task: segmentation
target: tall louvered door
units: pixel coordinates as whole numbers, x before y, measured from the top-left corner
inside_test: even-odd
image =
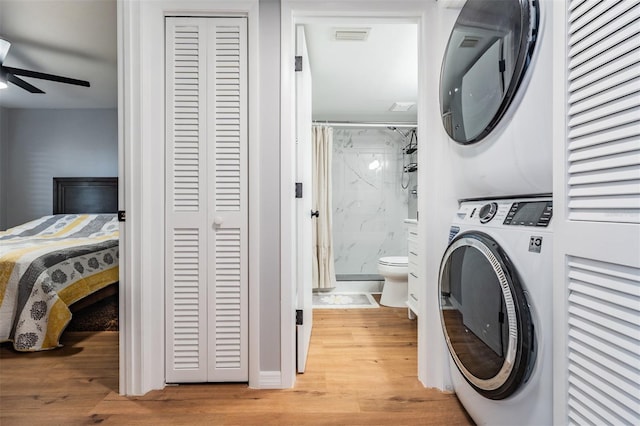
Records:
[[[563,84],[566,90],[558,92],[557,105],[567,105],[566,120],[562,129],[564,143],[557,152],[555,212],[556,250],[556,293],[554,350],[555,399],[555,424],[637,424],[640,420],[640,63],[640,0],[609,1],[571,0],[558,6],[556,17],[564,15],[553,28],[564,30],[565,44],[558,47],[556,58],[565,60]]]
[[[166,18],[166,337],[166,382],[207,382],[246,381],[248,377],[248,288],[247,255],[248,251],[247,168],[247,69],[246,18]]]

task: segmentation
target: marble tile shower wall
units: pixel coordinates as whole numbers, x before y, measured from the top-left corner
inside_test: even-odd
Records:
[[[415,218],[417,196],[410,194],[416,183],[416,173],[402,174],[403,164],[402,148],[407,144],[400,135],[384,128],[351,129],[347,128],[334,128],[333,161],[332,175],[333,181],[333,227],[335,268],[338,279],[344,279],[348,276],[364,279],[371,279],[366,275],[377,275],[377,260],[383,256],[407,256],[407,229],[403,219],[410,217]],[[416,154],[406,157],[407,161],[416,162]],[[401,178],[406,188],[402,189]]]

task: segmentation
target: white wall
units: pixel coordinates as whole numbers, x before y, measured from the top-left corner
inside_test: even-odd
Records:
[[[7,207],[6,188],[8,164],[7,152],[8,142],[8,119],[7,121],[8,110],[0,107],[0,230],[6,230],[6,211]]]
[[[450,2],[433,2],[426,16],[421,35],[423,45],[421,53],[421,65],[426,72],[420,74],[420,87],[424,92],[421,98],[424,102],[419,105],[419,157],[418,184],[419,198],[418,202],[419,218],[418,224],[420,264],[419,276],[422,280],[422,286],[419,291],[420,309],[421,314],[418,318],[418,377],[426,387],[433,387],[443,390],[451,391],[448,354],[444,341],[440,321],[438,280],[440,261],[448,243],[448,233],[452,218],[457,208],[457,201],[454,194],[453,159],[450,151],[452,143],[446,133],[441,120],[439,101],[439,90],[440,70],[448,37],[460,10],[446,7]]]
[[[1,143],[6,150],[6,161],[3,165],[3,183],[0,187],[4,187],[6,198],[6,226],[10,227],[52,213],[52,178],[88,176],[96,177],[117,176],[118,171],[117,148],[117,113],[115,109],[62,110],[46,109],[33,110],[21,109],[6,109],[7,120],[6,142]]]

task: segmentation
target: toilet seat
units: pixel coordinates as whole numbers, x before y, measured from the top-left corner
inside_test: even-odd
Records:
[[[404,267],[408,267],[408,257],[404,256],[391,256],[387,257],[384,257],[380,258],[378,262],[380,265],[391,266]]]

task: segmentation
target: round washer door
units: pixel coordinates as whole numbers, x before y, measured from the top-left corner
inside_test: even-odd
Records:
[[[465,145],[478,142],[488,135],[498,124],[515,98],[517,92],[531,63],[539,26],[539,2],[534,0],[467,0],[461,10],[450,36],[442,64],[440,80],[440,105],[443,124],[450,137],[459,144]]]
[[[529,307],[517,273],[507,255],[491,237],[481,232],[465,232],[456,237],[450,244],[443,257],[440,269],[439,288],[441,296],[440,307],[441,320],[446,342],[455,364],[470,385],[478,392],[488,398],[497,400],[509,397],[527,380],[535,360],[534,332]]]

